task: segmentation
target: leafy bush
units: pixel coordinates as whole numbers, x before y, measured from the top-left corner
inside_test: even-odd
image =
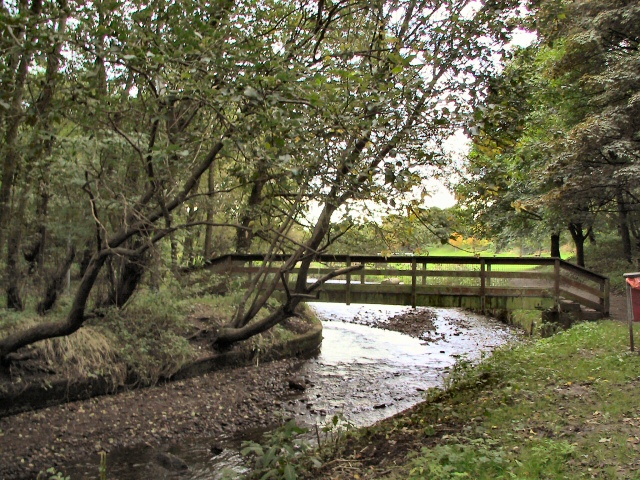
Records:
[[[255,459],[254,468],[248,478],[260,478],[260,480],[272,479],[295,480],[298,476],[298,466],[296,461],[301,455],[310,451],[312,447],[308,440],[301,437],[309,431],[299,426],[291,419],[279,428],[265,435],[266,440],[264,444],[253,442],[243,442],[243,448],[241,452],[243,456],[250,456]],[[312,456],[306,456],[304,459],[316,466],[320,466],[319,460]]]

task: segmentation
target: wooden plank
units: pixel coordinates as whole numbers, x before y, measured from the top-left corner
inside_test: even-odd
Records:
[[[481,311],[483,315],[486,310],[486,298],[485,294],[486,284],[486,276],[485,267],[486,269],[485,261],[481,259],[480,270],[480,280],[481,286],[480,284],[481,306]]]
[[[546,297],[553,298],[552,290],[548,288],[520,287],[488,287],[486,290],[486,296],[492,296],[496,297],[501,296],[512,296],[533,297],[538,296],[548,298]]]
[[[519,279],[545,279],[552,280],[555,278],[553,272],[514,272],[498,271],[492,270],[490,275],[492,279],[496,278]]]
[[[277,267],[271,267],[264,270],[260,267],[255,266],[251,267],[245,267],[231,266],[227,271],[227,273],[236,273],[245,274],[256,273],[262,271],[268,273],[279,273],[280,269]]]
[[[597,297],[602,297],[602,293],[601,288],[595,288],[584,284],[580,282],[566,277],[561,275],[561,284],[563,287],[570,286],[580,290],[580,291],[591,294]]]
[[[554,263],[554,296],[555,306],[556,312],[559,308],[560,292],[560,260],[555,258]]]
[[[346,274],[346,289],[345,293],[346,299],[346,305],[350,305],[351,303],[350,289],[351,285],[351,273]],[[351,266],[351,261],[349,256],[347,256],[346,264],[347,268]]]
[[[414,257],[412,264],[412,283],[411,302],[412,308],[416,309],[416,289],[417,277],[416,279],[417,271],[416,273],[417,267],[417,263],[415,258]]]
[[[570,272],[584,277],[596,282],[601,283],[609,277],[593,272],[577,265],[575,265],[565,261],[561,261],[561,268]]]
[[[560,292],[560,296],[567,299],[572,300],[581,304],[582,305],[600,312],[603,312],[604,308],[599,302],[595,302],[591,300],[585,298],[575,293],[561,288]]]
[[[461,278],[480,278],[481,274],[480,271],[462,270],[429,270],[424,274],[428,277],[438,277]]]
[[[399,269],[367,269],[366,273],[368,277],[369,276],[374,276],[397,277],[408,277],[412,275],[411,270],[407,269],[403,270]],[[327,273],[334,271],[336,269],[326,269]],[[313,271],[314,273],[318,270],[314,269]]]

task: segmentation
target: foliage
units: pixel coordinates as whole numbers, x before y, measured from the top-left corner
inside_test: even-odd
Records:
[[[629,237],[636,234],[638,207],[637,175],[638,161],[637,125],[638,61],[638,8],[635,2],[612,2],[597,0],[585,2],[559,2],[549,0],[532,4],[529,27],[536,27],[540,41],[524,49],[517,49],[505,60],[503,72],[493,79],[486,106],[477,107],[470,128],[475,143],[456,193],[467,210],[467,222],[482,234],[496,239],[522,236],[558,234],[567,227],[576,245],[576,261],[584,266],[583,242],[597,230],[617,229],[625,245],[623,257],[631,263],[632,253]]]
[[[345,439],[349,435],[355,431],[355,427],[353,423],[348,420],[341,412],[333,415],[330,419],[327,419],[320,429],[316,423],[316,433],[318,445],[317,451],[319,456],[334,456],[339,454]],[[323,434],[323,437],[320,436],[320,430]]]
[[[144,383],[156,383],[159,378],[170,376],[195,357],[195,352],[191,347],[186,337],[188,325],[185,321],[185,308],[175,302],[161,302],[159,292],[145,292],[139,296],[123,311],[113,308],[107,309],[99,324],[94,327],[111,336],[113,345],[117,346],[116,354],[120,362],[125,364],[129,375]]]
[[[321,426],[315,424],[315,432],[317,445],[313,445],[310,441],[309,429],[298,426],[295,421],[290,420],[277,429],[266,434],[264,444],[251,441],[243,442],[242,456],[255,457],[255,465],[248,477],[264,479],[270,478],[288,480],[295,479],[301,474],[309,474],[322,466],[321,458],[334,456],[340,453],[344,440],[355,428],[353,424],[345,418],[343,414],[339,413],[334,415]]]
[[[279,428],[265,435],[266,442],[262,444],[254,442],[243,442],[242,456],[255,456],[254,469],[249,478],[294,480],[298,478],[297,463],[297,458],[312,449],[311,444],[302,435],[308,433],[308,429],[300,427],[291,419]],[[308,456],[304,459],[318,467],[320,462],[313,456]]]
[[[625,282],[623,274],[631,271],[635,271],[635,267],[629,264],[625,257],[623,246],[618,235],[612,233],[607,235],[600,235],[596,243],[586,245],[585,252],[586,264],[589,269],[600,273],[609,277],[612,292],[619,294],[625,294]]]
[[[37,475],[37,480],[71,480],[71,476],[64,476],[63,472],[58,471],[53,467],[49,467],[45,472],[39,472],[38,477]]]
[[[479,438],[473,439],[453,437],[448,439],[451,443],[438,446],[432,449],[424,448],[414,462],[409,474],[409,479],[447,479],[456,478],[497,479],[520,478],[509,467],[508,455],[496,440]],[[531,457],[527,459],[527,464],[524,469],[531,478],[555,478],[563,473],[562,465],[571,458],[575,448],[566,441],[546,439],[536,446],[531,448]]]

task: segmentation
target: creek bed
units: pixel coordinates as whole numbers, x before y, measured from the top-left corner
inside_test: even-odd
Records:
[[[366,426],[393,415],[420,402],[429,388],[442,384],[443,374],[461,358],[473,361],[496,347],[515,339],[515,334],[502,324],[486,317],[455,309],[425,309],[434,312],[432,330],[420,338],[371,326],[382,326],[389,318],[413,311],[406,307],[370,305],[310,304],[323,322],[323,345],[318,356],[301,363],[295,375],[307,386],[304,392],[294,390],[277,401],[277,410],[273,412],[274,424],[280,418],[294,418],[297,423],[310,426],[327,422],[336,414],[356,426]],[[242,440],[258,440],[264,430],[251,429],[237,433],[231,437],[200,437],[183,440],[179,443],[159,449],[170,455],[158,461],[158,449],[147,446],[117,448],[108,455],[109,479],[134,480],[152,478],[184,478],[210,480],[225,478],[222,471],[230,469],[239,473],[244,471],[243,460],[238,452]],[[95,477],[96,465],[92,463],[65,470],[73,479]],[[186,472],[168,464],[172,459],[184,461],[189,468]]]

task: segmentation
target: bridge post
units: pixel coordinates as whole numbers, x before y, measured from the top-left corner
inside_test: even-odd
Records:
[[[609,316],[610,310],[610,281],[607,277],[601,285],[601,290],[603,297],[601,300],[601,303],[603,307],[603,313],[605,316]]]
[[[486,308],[486,291],[485,293],[486,285],[486,270],[485,259],[480,259],[480,279],[481,283],[480,287],[481,303],[481,311],[484,315]]]
[[[556,257],[554,264],[554,307],[555,311],[559,311],[560,289],[560,260]]]
[[[351,283],[351,273],[347,273],[346,276],[346,305],[350,305],[351,301],[350,289]],[[350,255],[347,255],[346,262],[346,266],[349,267],[351,266],[351,260]]]
[[[422,277],[422,285],[426,285],[426,279],[427,275],[426,274],[427,267],[427,263],[426,261],[422,263],[422,269],[423,271],[421,275]]]
[[[411,298],[412,308],[416,309],[417,299],[416,287],[417,281],[417,262],[415,256],[412,259],[412,283]]]

